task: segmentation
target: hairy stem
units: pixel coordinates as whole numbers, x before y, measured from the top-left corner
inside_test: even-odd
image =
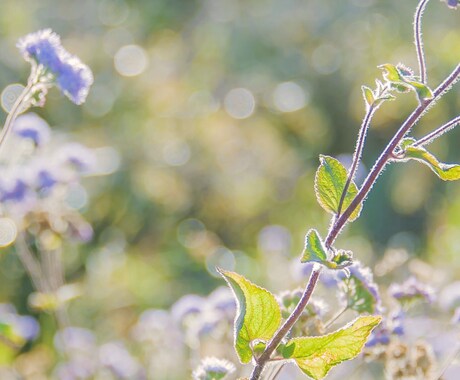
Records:
[[[423,46],[421,25],[422,17],[425,8],[429,0],[421,0],[416,10],[414,18],[414,39],[418,61],[419,65],[420,79],[422,83],[426,84],[427,78],[425,58]]]
[[[367,108],[367,111],[360,128],[357,141],[355,150],[354,152],[352,164],[349,171],[347,180],[340,199],[337,214],[339,217],[342,210],[344,200],[351,182],[352,182],[356,173],[359,163],[361,159],[365,140],[370,124],[372,117],[376,109],[373,105],[372,105]]]
[[[297,306],[288,318],[283,324],[270,341],[261,355],[257,360],[257,363],[251,374],[250,380],[259,380],[263,370],[271,355],[278,346],[283,338],[285,337],[298,319],[309,301],[320,275],[322,268],[320,267],[314,269],[311,275],[308,283]]]
[[[447,123],[441,126],[432,132],[415,142],[415,143],[412,145],[421,147],[429,144],[434,141],[434,140],[455,127],[459,124],[460,124],[460,116],[457,116],[457,117],[453,119]]]

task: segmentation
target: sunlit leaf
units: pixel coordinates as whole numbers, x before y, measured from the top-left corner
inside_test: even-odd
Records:
[[[410,144],[416,140],[410,139],[405,139],[401,144],[404,150],[404,159],[413,159],[421,162],[426,165],[444,181],[452,181],[460,179],[460,164],[448,164],[439,162],[435,156],[426,150],[422,147],[414,146]]]
[[[329,156],[320,155],[320,165],[316,173],[315,180],[315,189],[318,202],[325,210],[333,214],[337,214],[341,197],[347,180],[347,172],[344,166],[336,159]],[[343,202],[342,211],[348,207],[358,192],[358,189],[354,182],[351,182]],[[355,220],[359,215],[363,204],[359,204],[348,219],[351,221]]]
[[[246,363],[250,362],[253,355],[252,343],[260,344],[260,341],[269,341],[280,326],[281,320],[281,313],[279,305],[274,295],[265,289],[254,284],[242,276],[236,273],[227,271],[218,270],[227,282],[233,291],[237,301],[238,308],[234,326],[235,330],[234,345],[239,358],[242,363]]]
[[[362,86],[362,90],[364,99],[368,107],[374,104],[375,100],[374,94],[372,90],[368,87],[366,86]]]
[[[283,356],[287,359],[294,359],[296,363],[303,372],[315,380],[323,379],[332,367],[344,361],[352,359],[360,353],[372,330],[381,322],[381,316],[361,316],[348,325],[328,335],[313,337],[306,337],[296,338],[289,340],[283,350]]]
[[[307,232],[305,240],[305,247],[301,259],[301,263],[311,262],[315,262],[322,263],[327,260],[327,251],[325,247],[323,242],[318,233],[315,229],[312,229]]]

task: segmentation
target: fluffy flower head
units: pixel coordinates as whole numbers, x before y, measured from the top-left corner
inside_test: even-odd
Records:
[[[82,104],[86,99],[89,89],[93,82],[93,76],[91,71],[88,66],[82,63],[80,59],[66,51],[61,44],[60,37],[49,29],[45,29],[34,33],[29,34],[19,40],[17,45],[25,60],[30,62],[35,65],[42,66],[45,71],[53,76],[58,87],[70,100],[76,104]]]

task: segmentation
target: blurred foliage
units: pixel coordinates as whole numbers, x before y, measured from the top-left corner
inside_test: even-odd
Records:
[[[95,329],[101,336],[112,337],[125,334],[140,312],[148,308],[168,307],[184,293],[207,294],[223,281],[215,274],[214,265],[232,269],[275,290],[303,284],[285,269],[291,260],[298,260],[306,230],[312,226],[325,236],[329,217],[316,203],[312,184],[320,152],[349,161],[364,110],[360,85],[372,85],[381,75],[378,64],[402,62],[416,70],[416,58],[412,41],[412,17],[417,1],[350,0],[338,2],[318,0],[152,0],[4,1],[0,18],[0,86],[26,81],[28,68],[15,47],[18,37],[47,26],[62,36],[63,44],[92,68],[96,81],[85,105],[77,108],[53,90],[41,114],[59,134],[64,132],[93,148],[114,147],[110,162],[119,169],[113,174],[85,181],[91,198],[84,213],[95,229],[95,239],[84,247],[69,246],[65,256],[68,282],[82,282],[85,295],[71,304],[70,313],[74,324]],[[428,169],[416,163],[391,166],[380,178],[364,206],[361,218],[347,229],[339,240],[341,247],[353,250],[357,258],[371,264],[390,249],[400,248],[448,270],[447,278],[459,280],[460,186],[442,183]],[[423,23],[429,83],[435,87],[460,59],[459,15],[436,1],[430,3]],[[368,168],[417,101],[410,93],[382,107],[372,125],[363,160]],[[27,312],[26,299],[31,287],[16,257],[6,249],[0,258],[0,302],[12,302],[23,312]],[[418,137],[459,114],[460,100],[457,87],[424,117],[413,133]],[[459,131],[455,131],[429,147],[442,161],[459,160],[457,146]]]

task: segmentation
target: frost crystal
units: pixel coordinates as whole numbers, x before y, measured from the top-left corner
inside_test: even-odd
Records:
[[[50,74],[55,78],[55,82],[59,88],[70,100],[76,104],[82,104],[86,99],[89,89],[93,82],[93,76],[91,70],[76,57],[72,55],[63,48],[61,44],[60,37],[49,29],[43,30],[29,34],[19,40],[17,46],[21,52],[25,60],[37,65],[42,66],[46,73]]]

